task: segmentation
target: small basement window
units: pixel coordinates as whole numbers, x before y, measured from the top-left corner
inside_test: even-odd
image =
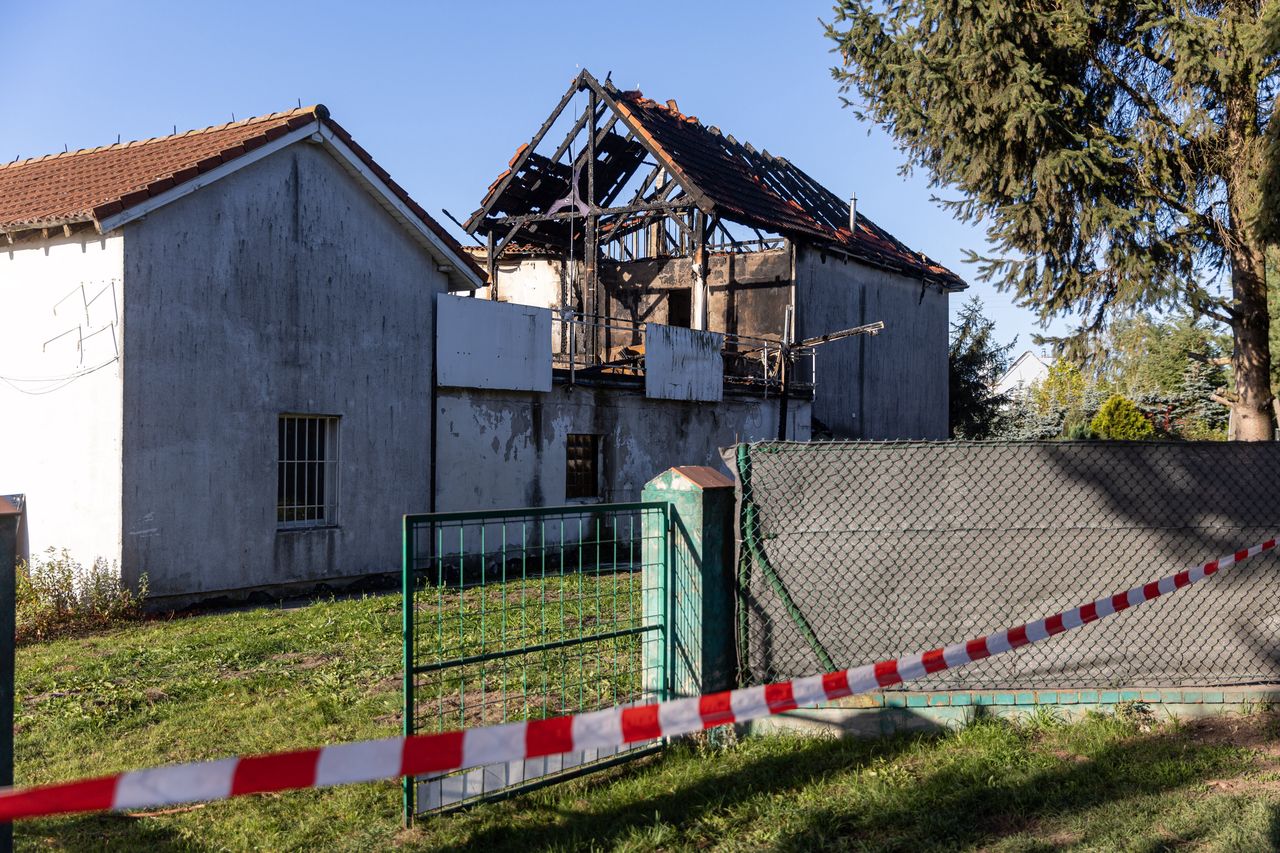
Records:
[[[598,498],[600,494],[599,435],[591,434],[569,434],[567,438],[566,499],[585,498]]]
[[[691,290],[685,289],[683,290],[672,290],[667,292],[667,325],[687,328],[691,328]]]
[[[278,420],[277,519],[279,530],[337,525],[338,471],[338,416],[281,415]]]

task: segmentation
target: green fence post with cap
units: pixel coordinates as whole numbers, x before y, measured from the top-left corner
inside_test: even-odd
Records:
[[[24,496],[0,496],[0,788],[11,787],[14,781],[13,762],[13,733],[15,678],[16,588],[16,565],[20,543],[19,535],[24,517]],[[0,823],[0,853],[10,853],[13,849],[12,823]]]
[[[681,697],[736,687],[736,653],[734,627],[734,554],[733,522],[735,509],[733,480],[717,470],[702,465],[670,468],[650,481],[643,490],[643,500],[669,503],[667,593],[662,601],[646,600],[646,619],[658,617],[650,608],[667,607],[666,673],[668,693]]]

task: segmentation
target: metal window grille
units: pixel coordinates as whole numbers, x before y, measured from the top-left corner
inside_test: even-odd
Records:
[[[592,434],[569,434],[567,438],[566,497],[570,499],[579,498],[594,498],[600,496],[599,479],[599,436]]]
[[[277,522],[280,529],[332,526],[337,524],[338,477],[338,416],[280,415],[278,422]]]

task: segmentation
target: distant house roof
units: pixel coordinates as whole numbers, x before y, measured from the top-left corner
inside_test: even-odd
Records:
[[[368,180],[376,181],[388,195],[393,214],[429,233],[428,241],[451,258],[471,285],[483,285],[484,273],[458,242],[376,163],[331,116],[324,105],[315,105],[162,137],[55,154],[0,165],[0,235],[90,222],[101,231],[109,231],[131,219],[130,212],[149,210],[177,198],[255,160],[251,152],[267,153],[272,143],[288,144],[310,132],[320,132],[323,139]]]
[[[1000,394],[1008,393],[1024,389],[1047,376],[1054,361],[1042,357],[1029,350],[1017,357],[1008,369],[992,387],[993,392]]]
[[[596,190],[601,199],[610,199],[653,155],[705,213],[804,242],[840,250],[855,259],[925,279],[948,289],[964,289],[967,284],[957,275],[922,253],[912,250],[858,211],[856,232],[849,229],[850,204],[784,158],[771,155],[682,113],[674,101],[659,103],[636,91],[620,91],[607,81],[602,84],[584,71],[575,82],[577,89],[593,88],[606,106],[615,112],[627,134],[605,133],[597,143]],[[517,151],[508,169],[490,186],[480,208],[468,219],[467,230],[486,232],[492,227],[488,217],[503,214],[518,216],[547,209],[570,192],[570,168],[534,152],[526,144]],[[565,230],[544,222],[538,233],[542,239],[561,241]],[[541,239],[522,231],[519,239]]]

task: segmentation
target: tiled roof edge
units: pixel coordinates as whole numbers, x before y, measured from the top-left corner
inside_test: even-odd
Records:
[[[107,145],[61,152],[0,163],[0,170],[60,159],[67,159],[107,151],[134,148],[217,131],[271,121],[277,121],[288,116],[303,115],[317,117],[322,110],[327,117],[328,112],[322,103],[310,106],[248,118],[236,121],[189,130],[179,133],[126,142],[120,142]]]

